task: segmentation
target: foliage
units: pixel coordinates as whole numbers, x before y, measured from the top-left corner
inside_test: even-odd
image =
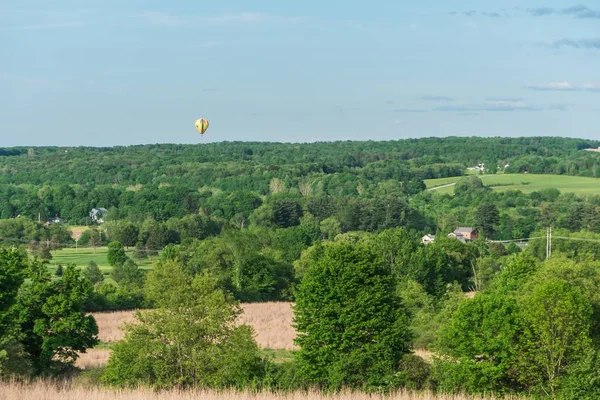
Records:
[[[554,393],[562,377],[570,366],[577,363],[583,355],[588,353],[593,348],[590,334],[592,307],[581,291],[567,282],[559,279],[553,279],[539,284],[528,294],[524,296],[522,304],[524,321],[526,328],[519,346],[520,354],[520,371],[525,382],[534,383],[548,393]]]
[[[84,305],[92,293],[92,287],[90,283],[81,277],[79,272],[74,265],[68,265],[64,270],[62,280],[51,280],[43,264],[34,262],[30,266],[29,277],[31,284],[22,287],[16,306],[17,320],[20,325],[21,335],[20,340],[37,373],[59,372],[72,365],[78,357],[77,352],[84,351],[98,343],[97,337],[98,329],[93,317],[85,314]]]
[[[395,294],[393,276],[389,267],[376,249],[365,240],[352,244],[343,241],[324,244],[323,254],[311,262],[296,293],[295,322],[298,333],[296,343],[302,348],[297,354],[300,371],[307,381],[329,388],[354,387],[374,387],[389,386],[404,354],[409,351],[411,336],[409,329],[409,316],[400,298]]]
[[[125,340],[115,345],[103,379],[109,384],[119,386],[133,386],[141,384],[148,384],[158,388],[166,388],[176,386],[213,387],[240,387],[244,384],[261,379],[265,369],[265,364],[253,339],[251,329],[246,326],[234,326],[234,322],[240,311],[232,297],[218,288],[217,281],[207,275],[199,275],[194,278],[189,277],[177,262],[165,262],[149,275],[147,292],[157,308],[153,310],[136,313],[138,323],[128,326]]]
[[[104,276],[96,262],[92,260],[88,264],[86,268],[82,271],[82,275],[93,285],[101,284],[104,280]]]
[[[128,258],[122,245],[120,242],[112,241],[114,242],[109,243],[108,247],[107,258],[109,265],[113,266],[113,267],[119,264],[124,264]]]

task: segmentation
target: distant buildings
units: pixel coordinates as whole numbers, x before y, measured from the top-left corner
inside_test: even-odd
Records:
[[[427,234],[421,238],[422,243],[425,244],[429,244],[434,243],[435,239],[435,235]]]
[[[447,237],[455,239],[465,243],[475,240],[479,237],[479,232],[476,228],[470,227],[457,227],[455,231],[447,235]],[[435,242],[435,235],[428,234],[421,237],[421,243],[427,245]]]
[[[93,208],[89,214],[91,219],[94,223],[100,224],[104,223],[104,218],[108,212],[105,208]]]
[[[458,240],[464,243],[469,242],[475,240],[479,237],[479,232],[476,228],[470,227],[458,227],[455,231],[447,235],[449,238],[453,238]]]
[[[61,224],[65,222],[65,220],[57,216],[56,217],[48,219],[45,223],[44,225],[49,226],[53,224]]]
[[[467,170],[472,171],[476,171],[483,172],[485,169],[485,165],[484,163],[480,163],[476,166],[472,167],[468,167]]]

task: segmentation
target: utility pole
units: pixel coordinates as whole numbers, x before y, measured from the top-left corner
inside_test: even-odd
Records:
[[[552,227],[550,227],[549,230],[549,257],[551,257],[552,251]]]
[[[552,249],[552,228],[550,227],[547,228],[546,239],[546,260],[550,258],[551,257]]]
[[[546,228],[546,261],[550,256],[550,228]]]

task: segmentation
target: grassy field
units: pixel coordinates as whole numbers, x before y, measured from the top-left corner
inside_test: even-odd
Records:
[[[264,303],[250,303],[242,304],[243,314],[239,317],[239,322],[253,326],[256,335],[255,339],[265,355],[271,357],[275,363],[291,360],[293,353],[297,348],[293,341],[296,335],[295,330],[292,325],[293,313],[291,303],[281,302],[266,302]],[[110,357],[110,344],[120,340],[125,336],[120,327],[125,323],[134,323],[135,319],[132,311],[120,311],[116,312],[93,313],[99,329],[98,337],[102,343],[94,349],[90,349],[77,360],[77,366],[83,369],[89,369],[104,366]]]
[[[480,177],[485,186],[492,186],[494,190],[502,191],[513,190],[519,190],[525,193],[529,193],[543,189],[551,188],[555,188],[563,192],[570,192],[580,194],[600,194],[600,178],[594,178],[560,175],[514,174],[499,174],[495,175],[481,175]],[[445,178],[425,180],[426,188],[443,193],[452,194],[454,190],[452,186],[462,178],[460,177]]]
[[[98,247],[94,252],[94,248],[80,248],[76,249],[72,248],[66,248],[52,252],[53,259],[48,263],[51,271],[55,270],[57,265],[65,265],[73,263],[82,268],[86,266],[91,260],[95,261],[103,272],[110,272],[113,268],[108,264],[107,257],[107,247]],[[129,257],[132,258],[141,269],[151,269],[152,265],[152,258],[138,260],[133,257],[133,250],[125,251]]]
[[[388,394],[370,394],[358,392],[324,393],[316,391],[300,391],[288,393],[258,392],[239,392],[227,390],[220,391],[210,390],[176,390],[158,391],[141,388],[126,390],[112,390],[91,386],[82,380],[72,383],[55,383],[48,381],[39,381],[30,383],[8,382],[0,382],[0,400],[78,400],[82,399],[91,400],[212,400],[351,400],[373,400],[377,399],[398,400],[456,400],[483,399],[483,397],[474,397],[459,395],[436,395],[425,392],[419,393],[404,391]],[[506,397],[503,399],[516,399],[516,397]],[[494,399],[488,395],[485,399]]]

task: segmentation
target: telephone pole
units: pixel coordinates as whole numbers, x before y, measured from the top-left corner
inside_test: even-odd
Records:
[[[548,259],[551,257],[552,247],[552,228],[550,227],[547,228],[546,239],[546,259]]]

